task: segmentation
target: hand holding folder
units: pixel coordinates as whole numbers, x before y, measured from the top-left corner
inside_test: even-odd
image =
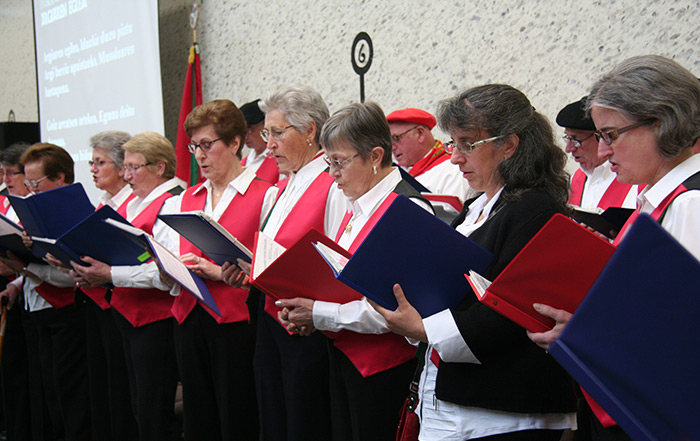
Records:
[[[481,302],[532,332],[543,332],[549,330],[555,325],[555,321],[536,312],[532,307],[533,303],[540,303],[573,313],[600,273],[615,249],[611,244],[572,220],[560,214],[556,214],[543,227],[524,247],[492,283],[475,272],[464,274]]]

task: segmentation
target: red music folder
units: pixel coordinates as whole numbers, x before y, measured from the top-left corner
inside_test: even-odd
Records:
[[[497,277],[492,283],[475,273],[464,274],[481,302],[532,332],[544,332],[554,327],[555,321],[535,312],[532,303],[541,303],[573,313],[601,272],[616,248],[613,245],[562,214],[555,214]]]
[[[316,230],[311,230],[287,250],[259,231],[256,235],[251,272],[251,283],[265,293],[276,299],[302,297],[317,300],[340,303],[361,299],[362,295],[337,279],[333,271],[316,249],[314,243],[320,242],[348,259],[352,255],[325,235]]]

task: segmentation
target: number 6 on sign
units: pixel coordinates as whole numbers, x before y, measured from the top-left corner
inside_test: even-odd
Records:
[[[364,75],[369,69],[371,65],[373,56],[373,48],[371,39],[368,34],[364,32],[360,32],[355,38],[352,47],[351,59],[354,71],[360,76],[360,101],[364,102],[365,98],[364,87]]]

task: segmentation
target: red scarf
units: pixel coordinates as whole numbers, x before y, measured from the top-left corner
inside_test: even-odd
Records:
[[[447,160],[449,160],[450,156],[445,150],[440,140],[436,140],[435,144],[427,155],[413,165],[409,172],[414,177],[418,176],[435,166]]]

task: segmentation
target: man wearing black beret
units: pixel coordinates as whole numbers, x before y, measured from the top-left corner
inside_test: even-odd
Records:
[[[592,120],[584,110],[587,96],[577,101],[569,104],[560,111],[556,118],[557,124],[564,128],[565,135],[563,138],[566,143],[565,152],[570,153],[580,167],[573,175],[571,182],[570,204],[584,208],[590,209],[598,207],[604,209],[611,207],[617,207],[634,208],[636,204],[637,187],[627,184],[622,184],[617,181],[608,161],[598,157],[598,144],[594,136],[595,126]]]
[[[245,142],[246,147],[251,149],[250,153],[241,161],[241,165],[251,168],[255,171],[257,177],[272,184],[276,184],[279,179],[279,170],[276,162],[267,149],[267,143],[262,140],[260,133],[264,126],[265,115],[260,109],[258,103],[261,100],[257,99],[240,107],[248,127]]]

